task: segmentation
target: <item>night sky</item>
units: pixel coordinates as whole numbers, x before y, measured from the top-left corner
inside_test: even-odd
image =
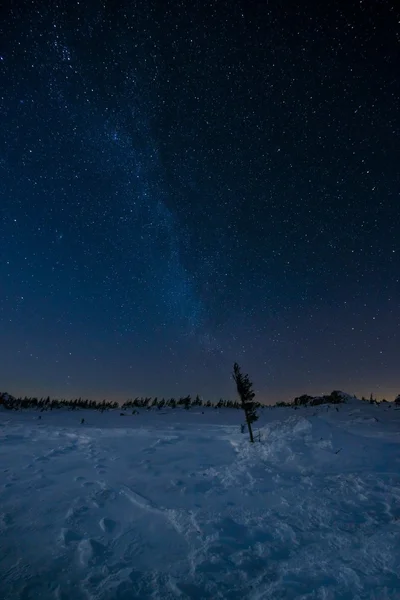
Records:
[[[21,0],[4,9],[0,21],[0,348],[0,390],[15,394],[121,399],[144,395],[166,397],[198,393],[206,399],[233,398],[232,364],[237,360],[254,382],[258,400],[271,403],[306,393],[329,393],[332,389],[393,399],[400,391],[400,275],[399,86],[398,16],[394,2],[254,2],[250,0],[105,2],[91,0],[50,2]]]

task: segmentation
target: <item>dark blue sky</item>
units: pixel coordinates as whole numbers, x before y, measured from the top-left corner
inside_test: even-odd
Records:
[[[209,399],[233,396],[232,363],[237,360],[254,380],[259,399],[270,403],[304,393],[330,392],[333,388],[392,399],[400,390],[399,362],[400,322],[399,85],[398,16],[392,2],[204,2],[139,2],[19,2],[4,12],[0,22],[1,140],[0,171],[0,389],[11,393],[119,399],[140,395],[172,396],[198,393]]]

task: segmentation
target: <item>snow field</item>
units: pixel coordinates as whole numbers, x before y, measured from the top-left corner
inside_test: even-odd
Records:
[[[0,597],[6,600],[66,599],[223,599],[380,600],[400,598],[400,411],[355,402],[336,408],[264,409],[259,423],[261,442],[251,445],[240,432],[241,412],[236,410],[142,411],[137,415],[120,416],[119,411],[104,413],[62,410],[43,413],[40,421],[36,411],[0,412]],[[80,426],[81,416],[88,422]]]

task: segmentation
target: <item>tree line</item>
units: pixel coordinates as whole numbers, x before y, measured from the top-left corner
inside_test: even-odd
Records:
[[[215,403],[208,401],[204,401],[197,395],[194,399],[189,395],[177,398],[138,397],[129,400],[122,404],[106,400],[98,401],[80,398],[72,399],[58,399],[30,397],[20,397],[16,398],[7,394],[0,394],[0,405],[10,410],[26,409],[30,408],[44,411],[65,408],[72,410],[79,409],[88,409],[102,411],[115,409],[126,410],[140,408],[149,410],[154,409],[170,408],[174,409],[179,407],[187,410],[197,407],[203,407],[219,409],[226,408],[241,409],[241,402],[221,399]],[[259,402],[255,404],[258,409],[262,406]]]

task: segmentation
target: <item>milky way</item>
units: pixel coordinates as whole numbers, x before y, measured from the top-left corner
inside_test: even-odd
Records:
[[[347,392],[391,398],[399,392],[398,357],[400,323],[399,244],[399,57],[394,4],[357,2],[343,5],[233,2],[125,2],[116,7],[110,2],[17,3],[1,22],[0,291],[0,329],[3,354],[0,366],[0,388],[11,393],[120,399],[140,395],[172,396],[198,393],[211,400],[234,395],[230,372],[236,360],[252,375],[259,399],[268,402],[340,388]]]

